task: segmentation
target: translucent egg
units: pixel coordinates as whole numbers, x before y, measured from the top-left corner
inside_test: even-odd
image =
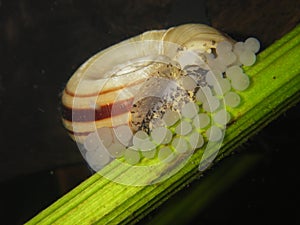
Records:
[[[216,142],[221,140],[223,136],[223,132],[221,128],[218,127],[213,125],[214,126],[212,126],[206,131],[206,135],[209,141]]]

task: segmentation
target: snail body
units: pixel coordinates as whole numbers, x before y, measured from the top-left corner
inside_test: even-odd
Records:
[[[99,170],[113,159],[123,157],[128,164],[137,164],[142,158],[151,159],[156,157],[161,161],[169,163],[178,156],[189,155],[195,150],[211,142],[215,144],[222,142],[226,125],[232,117],[226,108],[238,107],[241,101],[240,97],[237,92],[245,90],[250,85],[250,78],[241,70],[241,65],[252,65],[255,61],[255,54],[259,48],[259,42],[251,37],[244,42],[237,42],[213,28],[203,24],[187,24],[163,30],[148,31],[137,36],[121,42],[98,53],[92,57],[76,71],[67,84],[62,96],[63,111],[62,116],[63,123],[71,137],[80,145],[81,152],[94,170]]]

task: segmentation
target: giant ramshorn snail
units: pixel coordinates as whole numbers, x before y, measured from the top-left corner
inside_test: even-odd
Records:
[[[251,37],[244,42],[235,42],[227,36],[208,26],[199,24],[187,24],[165,30],[150,31],[122,42],[104,50],[92,57],[78,69],[69,81],[63,93],[63,122],[70,135],[81,147],[83,155],[94,170],[98,170],[115,158],[125,158],[125,163],[136,164],[143,158],[148,159],[157,157],[160,161],[170,161],[174,155],[189,152],[202,147],[208,142],[220,142],[224,135],[225,126],[230,120],[230,114],[226,111],[226,107],[237,107],[241,101],[237,92],[245,90],[250,84],[248,76],[244,74],[241,65],[252,65],[255,61],[255,54],[259,49],[259,42]]]

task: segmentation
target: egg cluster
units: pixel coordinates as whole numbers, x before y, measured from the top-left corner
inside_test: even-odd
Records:
[[[178,86],[185,92],[187,97],[181,98],[180,103],[172,101],[177,103],[177,108],[170,104],[170,98],[166,101],[159,101],[162,109],[159,114],[152,114],[148,119],[147,128],[143,127],[138,130],[133,130],[131,124],[126,124],[114,127],[102,127],[93,132],[88,135],[83,144],[85,157],[87,161],[94,170],[99,170],[113,159],[118,158],[122,159],[126,163],[134,165],[144,159],[151,159],[156,158],[162,162],[169,162],[178,155],[192,152],[197,149],[204,148],[208,142],[221,142],[224,136],[226,126],[231,120],[231,116],[227,109],[238,107],[242,101],[239,92],[246,90],[250,84],[250,79],[243,71],[242,66],[250,66],[254,64],[256,59],[256,54],[260,46],[258,40],[254,38],[249,38],[244,42],[237,42],[233,44],[228,41],[224,41],[217,44],[216,48],[210,53],[198,53],[203,63],[195,65],[181,65],[183,75],[176,79]],[[151,111],[156,111],[152,107]],[[172,96],[176,96],[175,92]]]

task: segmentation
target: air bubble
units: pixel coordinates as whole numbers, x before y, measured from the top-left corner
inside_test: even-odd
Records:
[[[188,139],[190,144],[193,149],[200,148],[203,146],[204,142],[203,136],[199,133],[195,131],[196,132],[191,133],[191,135],[189,135]]]
[[[210,118],[207,114],[203,113],[201,113],[197,115],[193,120],[193,124],[196,129],[200,129],[198,128],[202,129],[208,126],[210,122]]]
[[[188,122],[186,121],[182,121],[176,126],[175,131],[176,133],[180,135],[186,135],[192,131],[192,125]]]
[[[156,127],[158,128],[154,128],[151,132],[151,137],[154,142],[159,145],[160,144],[166,144],[170,142],[172,138],[172,132],[168,129],[164,127]]]
[[[190,102],[186,104],[182,107],[181,112],[182,116],[188,118],[193,118],[196,114],[197,116],[197,114],[199,110],[199,106],[196,104],[192,102]]]
[[[129,146],[128,145],[132,138],[133,134],[131,128],[127,125],[122,125],[120,126],[119,126],[115,128],[114,129],[114,130],[116,137],[120,143],[121,143],[125,146]]]
[[[100,140],[105,147],[109,147],[113,141],[113,137],[112,128],[108,127],[102,127],[97,129],[97,133]]]
[[[209,141],[216,142],[222,139],[223,135],[223,133],[222,129],[218,127],[213,125],[214,126],[212,126],[206,131],[206,135]]]
[[[232,108],[237,107],[240,103],[241,100],[239,95],[237,93],[233,92],[229,92],[225,94],[224,99],[226,105],[232,107]]]
[[[189,147],[187,141],[182,137],[175,137],[172,142],[172,146],[176,149],[176,151],[180,153],[184,153],[184,152],[188,151]]]
[[[214,58],[216,59],[211,59],[207,61],[210,68],[212,72],[216,74],[216,75],[219,74],[223,73],[226,69],[226,65],[224,65],[220,59],[221,58]]]
[[[130,148],[129,148],[127,149],[126,149],[124,153],[124,157],[127,163],[134,165],[138,163],[140,160],[140,153],[134,149]]]
[[[138,131],[134,134],[133,139],[133,145],[137,147],[137,148],[141,148],[144,141],[148,140],[149,138],[148,134],[145,132],[141,130],[139,131]]]
[[[226,77],[228,77],[230,79],[234,79],[242,75],[243,73],[243,71],[241,67],[234,65],[236,66],[232,66],[228,68],[227,69],[225,73],[226,73]]]
[[[95,149],[97,150],[92,151],[88,151],[85,156],[88,163],[92,165],[93,166],[97,167],[97,168],[105,166],[110,161],[110,157],[108,153],[104,150],[100,148]]]
[[[259,51],[260,47],[260,42],[255,38],[251,37],[247,39],[246,40],[244,44],[246,49],[248,49],[255,53],[257,53]]]
[[[219,80],[218,78],[218,82],[214,85],[214,90],[215,90],[217,95],[223,95],[228,92],[231,88],[231,85],[229,80],[228,79],[220,78]]]
[[[195,89],[197,85],[194,79],[189,76],[185,76],[179,79],[179,84],[186,90],[191,91]]]
[[[216,48],[216,52],[218,56],[217,59],[222,65],[227,66],[234,63],[237,59],[237,57],[232,51],[233,46],[232,45],[230,42],[226,41],[219,42]],[[222,72],[224,72],[223,70]]]
[[[167,110],[164,115],[162,119],[163,119],[164,123],[168,126],[171,126],[175,124],[180,118],[180,117],[179,113],[175,111]]]
[[[233,47],[233,52],[239,56],[241,52],[245,50],[245,47],[243,42],[236,42]]]
[[[231,84],[234,89],[239,91],[243,91],[249,87],[250,83],[249,77],[245,74],[242,74],[242,75],[231,80]]]
[[[203,101],[203,109],[208,112],[213,112],[219,108],[220,104],[220,102],[218,98],[214,96],[209,97],[204,103]]]
[[[141,154],[142,152],[142,156],[144,156],[146,158],[151,159],[155,157],[156,153],[156,149],[152,149],[154,150],[146,151],[142,151]]]
[[[217,77],[216,79],[215,74],[210,71],[208,71],[205,78],[206,78],[206,81],[208,85],[213,86],[217,83]]]
[[[85,149],[88,151],[92,151],[94,150],[100,145],[100,141],[98,136],[97,133],[93,132],[94,133],[90,133],[86,138],[83,145],[84,145]]]
[[[240,53],[239,58],[240,62],[244,65],[246,66],[250,66],[254,64],[256,60],[256,56],[251,50],[245,49],[244,51]]]
[[[125,147],[125,146],[119,143],[114,143],[110,145],[107,150],[108,150],[108,151],[112,157],[117,158],[118,158],[124,155]]]
[[[226,41],[222,41],[218,43],[216,47],[216,51],[218,55],[221,54],[228,52],[231,52],[232,48],[232,44],[230,42]]]
[[[220,64],[221,63],[226,66],[233,64],[237,59],[237,56],[232,52],[225,52],[227,53],[223,53],[216,58],[219,60]],[[224,72],[223,70],[222,72]]]
[[[93,166],[97,165],[97,161],[95,155],[96,157],[96,152],[94,151],[88,151],[87,153],[86,151],[85,157],[86,161],[90,164],[89,165]]]
[[[196,96],[196,100],[200,102],[205,102],[207,99],[208,98],[212,96],[212,93],[210,88],[206,86],[204,87],[202,87],[197,91]]]
[[[158,155],[158,159],[161,161],[169,162],[170,161],[174,158],[174,155],[170,147],[166,146],[164,147],[160,149],[159,148]]]
[[[216,113],[213,117],[214,122],[215,122],[221,125],[225,125],[230,121],[231,117],[229,113],[224,109],[222,109],[217,112]]]
[[[156,144],[155,144],[148,139],[146,139],[146,140],[142,142],[140,149],[142,151],[148,151],[152,150],[156,148]]]

